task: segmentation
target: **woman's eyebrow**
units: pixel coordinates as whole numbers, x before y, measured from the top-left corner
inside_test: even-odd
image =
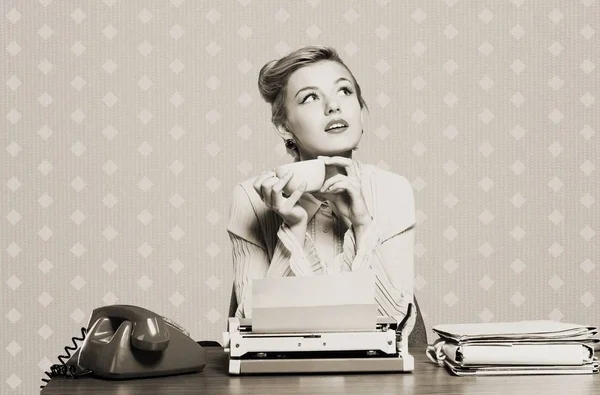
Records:
[[[318,88],[314,86],[307,86],[305,87],[304,87],[298,90],[298,91],[295,96],[296,98],[302,91],[307,90],[317,90]]]
[[[297,97],[299,93],[305,90],[310,90],[308,89],[314,90],[318,90],[318,88],[314,86],[307,86],[298,90],[295,96],[296,97]],[[350,82],[347,78],[343,77],[339,77],[334,83],[335,84],[340,83],[338,82],[345,81]]]

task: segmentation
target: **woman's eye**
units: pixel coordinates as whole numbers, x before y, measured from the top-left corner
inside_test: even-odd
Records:
[[[313,101],[308,99],[312,98],[316,99],[318,97],[313,93],[311,93],[304,97],[304,98],[302,102],[303,103],[305,103],[309,101]]]
[[[347,87],[343,87],[345,88],[342,88],[339,90],[345,93],[345,95],[351,95],[353,93],[352,89],[351,89]]]

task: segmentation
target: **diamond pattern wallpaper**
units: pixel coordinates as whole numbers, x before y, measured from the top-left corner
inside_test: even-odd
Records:
[[[357,77],[370,110],[356,158],[406,176],[414,187],[417,209],[415,289],[430,336],[433,324],[541,318],[600,325],[599,173],[600,91],[600,3],[593,0],[413,1],[240,0],[100,1],[6,0],[2,2],[0,177],[0,258],[2,297],[2,348],[0,393],[34,393],[42,376],[97,306],[118,303],[137,304],[170,318],[189,330],[194,339],[220,340],[225,329],[233,276],[230,247],[226,229],[231,190],[236,183],[291,159],[270,123],[270,108],[258,95],[257,78],[261,65],[305,44],[326,44],[335,47]]]

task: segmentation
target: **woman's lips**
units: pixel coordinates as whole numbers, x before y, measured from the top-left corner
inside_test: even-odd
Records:
[[[346,127],[341,127],[328,130],[325,130],[326,133],[335,134],[341,133],[347,130],[348,128],[348,126],[344,126]]]

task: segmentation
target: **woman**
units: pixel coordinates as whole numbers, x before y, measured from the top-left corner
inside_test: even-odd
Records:
[[[288,196],[281,191],[293,176],[290,172],[280,179],[270,170],[234,186],[228,231],[232,244],[234,268],[234,289],[238,305],[236,317],[251,317],[251,281],[256,278],[327,274],[372,269],[376,278],[375,298],[381,315],[404,318],[409,304],[413,302],[413,257],[415,213],[411,184],[403,177],[351,159],[363,133],[363,111],[367,108],[360,87],[352,74],[332,48],[320,46],[312,46],[299,49],[278,60],[265,64],[260,71],[258,84],[261,96],[271,105],[273,123],[290,154],[298,161],[322,158],[326,165],[326,181],[319,192],[304,193],[305,184]],[[408,319],[405,334],[410,333],[415,321],[414,312]]]

